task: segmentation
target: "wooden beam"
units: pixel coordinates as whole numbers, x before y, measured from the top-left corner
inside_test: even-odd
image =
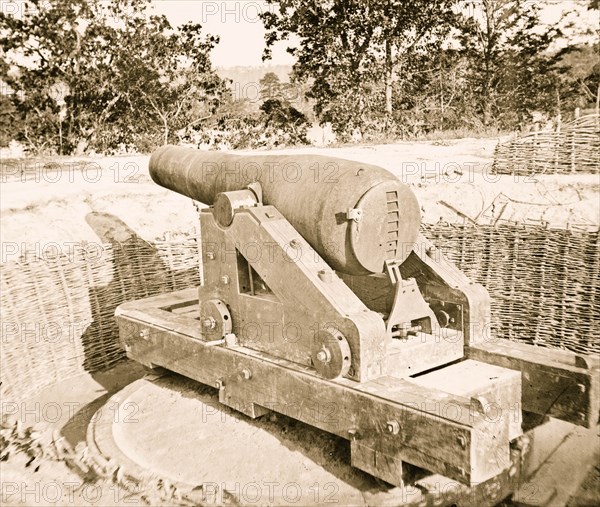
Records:
[[[468,357],[479,361],[520,371],[522,375],[522,400],[523,410],[545,416],[549,416],[589,428],[597,424],[600,411],[600,360],[596,357],[586,356],[566,351],[551,349],[513,341],[499,339],[492,342],[472,343],[465,349]]]
[[[206,384],[217,385],[224,390],[223,395],[287,415],[321,429],[348,439],[355,438],[360,444],[385,455],[383,475],[389,480],[390,464],[404,461],[467,484],[483,482],[501,473],[509,464],[508,428],[500,422],[491,421],[473,405],[470,398],[450,395],[442,390],[419,386],[405,379],[386,377],[360,383],[348,379],[326,380],[318,377],[307,367],[243,347],[230,348],[210,345],[201,340],[200,327],[196,321],[161,309],[191,294],[178,292],[172,296],[164,295],[121,305],[117,312],[117,320],[122,331],[121,337],[129,357],[149,366],[161,366]],[[260,413],[252,406],[242,411],[252,414]],[[389,427],[394,420],[398,429]]]

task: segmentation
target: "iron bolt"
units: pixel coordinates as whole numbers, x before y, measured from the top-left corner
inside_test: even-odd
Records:
[[[318,272],[318,276],[321,281],[328,283],[332,282],[333,278],[333,272],[329,271],[323,269]]]
[[[243,369],[242,372],[242,376],[245,380],[249,380],[252,376],[252,374],[250,370],[248,369]]]
[[[325,348],[324,348],[318,352],[316,356],[317,360],[321,362],[326,363],[330,361],[331,359],[331,354],[329,350]]]
[[[149,337],[149,330],[147,329],[143,329],[139,331],[139,337],[145,340],[147,340]]]
[[[386,423],[386,425],[387,431],[392,434],[396,435],[399,433],[400,429],[400,424],[395,420],[391,420]]]
[[[207,258],[210,260],[214,260],[215,258],[215,253],[213,252],[207,252]]]
[[[203,327],[210,329],[214,329],[216,326],[216,322],[214,318],[211,317],[204,319],[202,322]]]
[[[466,447],[466,440],[464,436],[463,435],[459,435],[457,438],[457,440],[461,448],[465,449]]]
[[[578,387],[581,393],[585,393],[586,392],[586,388],[585,384],[581,383],[580,384],[579,382]]]
[[[292,239],[289,244],[293,248],[299,248],[301,246],[299,241],[296,239]]]
[[[228,285],[230,280],[229,276],[228,275],[224,275],[220,277],[221,282],[225,285]]]

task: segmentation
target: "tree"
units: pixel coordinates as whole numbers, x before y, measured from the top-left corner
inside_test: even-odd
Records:
[[[176,138],[177,133],[213,112],[225,87],[210,66],[209,53],[219,39],[212,37],[202,37],[200,24],[189,24],[174,29],[165,17],[148,15],[149,0],[119,0],[109,3],[99,0],[28,0],[20,18],[4,13],[0,14],[0,30],[6,38],[1,53],[9,68],[3,68],[1,78],[14,93],[9,98],[24,120],[24,127],[15,133],[17,138],[27,143],[33,151],[52,149],[59,153],[69,153],[92,149],[104,151],[126,145],[146,150],[161,142]]]
[[[281,98],[282,92],[282,84],[279,78],[275,73],[271,72],[267,72],[259,81],[260,91],[260,97],[263,101],[273,99]]]
[[[266,29],[266,47],[263,58],[270,58],[272,45],[294,34],[300,41],[298,47],[287,50],[298,58],[293,68],[293,79],[300,82],[311,81],[308,97],[315,100],[315,112],[322,122],[331,121],[335,130],[341,132],[353,127],[364,125],[366,117],[374,111],[392,113],[395,72],[414,53],[431,44],[438,44],[447,31],[454,16],[452,9],[453,0],[416,0],[412,2],[397,0],[375,0],[367,2],[356,0],[331,0],[324,2],[317,0],[267,0],[276,8],[267,10],[261,16]]]
[[[598,111],[600,107],[600,44],[580,44],[566,47],[561,49],[556,56],[556,63],[554,67],[560,81],[560,87],[556,90],[558,102],[562,109],[572,110],[577,107],[585,108],[590,103],[594,104]]]
[[[308,124],[305,115],[290,105],[283,102],[279,99],[269,99],[260,106],[260,110],[264,113],[264,120],[265,126],[286,131],[291,131],[294,135],[304,138]]]
[[[552,89],[555,84],[551,71],[553,61],[548,52],[550,45],[562,34],[556,26],[542,27],[539,18],[539,5],[517,0],[478,0],[467,5],[468,15],[463,17],[459,39],[462,46],[462,53],[469,61],[471,83],[473,87],[477,108],[485,127],[498,122],[504,126],[513,126],[537,109],[548,110],[553,99]]]
[[[469,81],[469,67],[465,58],[461,57],[459,50],[452,48],[442,48],[437,51],[427,54],[423,53],[411,58],[403,68],[404,93],[398,98],[395,104],[399,124],[404,125],[405,135],[416,135],[433,130],[443,130],[461,128],[466,126],[475,127],[472,123],[473,113],[472,106],[474,102]]]
[[[116,86],[126,97],[132,115],[144,111],[149,129],[156,128],[152,125],[160,125],[163,144],[167,143],[179,133],[184,134],[186,130],[194,127],[213,114],[220,103],[226,85],[212,70],[208,54],[216,42],[216,38],[203,39],[200,25],[189,23],[173,30],[165,17],[152,17],[147,21],[142,18],[128,21],[127,32],[118,34],[124,39],[119,44],[128,50],[117,53],[114,64],[118,70]]]

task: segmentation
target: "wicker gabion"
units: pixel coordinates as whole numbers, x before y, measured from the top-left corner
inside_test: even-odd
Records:
[[[83,372],[101,371],[114,365],[125,356],[118,344],[118,331],[114,316],[115,308],[122,302],[198,285],[200,281],[198,264],[197,237],[170,239],[149,243],[136,236],[123,243],[114,242],[92,247],[80,246],[65,256],[49,259],[30,258],[1,265],[2,338],[0,363],[2,371],[2,397],[21,401],[40,389]]]
[[[600,252],[599,231],[573,228],[555,229],[534,225],[501,223],[494,226],[486,225],[440,223],[423,225],[425,235],[441,248],[445,255],[473,280],[485,286],[490,293],[493,333],[498,337],[584,353],[600,353]]]
[[[600,174],[600,114],[585,115],[573,121],[562,125],[551,131],[536,131],[506,143],[500,144],[496,147],[492,169],[492,173],[499,174],[527,175],[540,174]]]
[[[124,243],[112,242],[93,249],[79,247],[72,255],[49,259],[30,258],[1,265],[2,336],[0,362],[2,373],[1,395],[3,399],[23,400],[43,388],[81,373],[100,371],[113,366],[125,356],[119,346],[114,310],[121,302],[194,286],[200,284],[198,237],[190,235],[186,237],[169,237],[151,244],[134,235]],[[600,353],[600,248],[598,231],[551,229],[537,226],[507,224],[480,226],[471,223],[453,224],[442,223],[422,225],[424,234],[440,247],[444,253],[474,280],[483,284],[491,294],[493,330],[498,337],[589,353]]]

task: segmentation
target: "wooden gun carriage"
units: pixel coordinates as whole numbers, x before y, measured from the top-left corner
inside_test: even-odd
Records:
[[[275,410],[351,441],[351,464],[393,485],[402,485],[405,462],[471,487],[508,477],[514,464],[514,450],[532,425],[526,422],[552,417],[590,428],[598,422],[599,366],[596,358],[494,338],[490,330],[489,294],[482,286],[472,282],[419,233],[420,207],[412,191],[389,172],[367,164],[320,156],[242,156],[167,146],[153,153],[149,170],[154,182],[210,206],[200,211],[202,286],[123,304],[116,311],[122,344],[129,357],[150,367],[162,367],[218,388],[220,402],[254,418]]]

